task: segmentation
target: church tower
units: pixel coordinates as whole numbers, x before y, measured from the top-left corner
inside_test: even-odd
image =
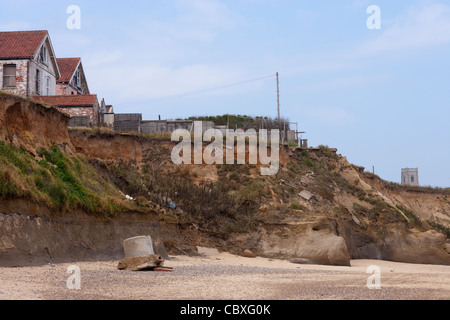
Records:
[[[417,168],[411,169],[413,168],[404,168],[403,170],[402,168],[401,179],[401,183],[402,185],[406,185],[419,186],[418,171],[418,169]]]

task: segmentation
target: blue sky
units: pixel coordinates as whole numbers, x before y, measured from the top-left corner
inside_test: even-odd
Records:
[[[156,119],[160,114],[163,119],[185,118],[192,115],[241,114],[277,117],[275,72],[280,74],[281,115],[297,123],[312,147],[322,144],[334,147],[352,163],[363,166],[389,181],[400,182],[401,167],[419,168],[420,185],[450,187],[450,110],[450,2],[442,0],[306,0],[302,1],[276,0],[219,0],[71,1],[18,0],[0,4],[0,31],[45,29],[49,31],[57,57],[81,57],[87,76],[90,90],[114,105],[116,113],[142,113],[145,119]],[[69,5],[79,5],[81,12],[81,30],[69,30],[65,24],[69,16],[65,11]],[[370,16],[366,11],[370,5],[378,5],[381,11],[381,30],[370,30],[365,23]],[[227,86],[268,76],[260,80]]]

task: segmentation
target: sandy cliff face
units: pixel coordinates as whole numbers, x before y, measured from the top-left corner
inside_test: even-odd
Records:
[[[88,157],[89,158],[95,158],[107,162],[122,162],[130,164],[138,164],[142,162],[143,156],[143,146],[142,141],[135,136],[122,135],[111,133],[97,133],[94,131],[70,130],[69,132],[71,141],[75,147],[77,153]]]
[[[276,176],[261,177],[258,165],[238,165],[234,167],[226,165],[173,165],[170,157],[174,142],[149,138],[138,135],[117,134],[92,130],[67,130],[68,117],[57,110],[15,96],[0,94],[0,140],[22,148],[35,156],[40,148],[49,148],[56,145],[67,154],[84,157],[119,188],[135,182],[136,197],[155,190],[167,200],[168,195],[177,205],[177,210],[162,209],[160,217],[155,212],[123,214],[111,219],[90,216],[81,211],[52,212],[51,208],[42,208],[26,199],[0,199],[0,260],[9,265],[66,259],[79,259],[98,257],[121,258],[121,241],[128,237],[147,234],[155,235],[156,242],[164,239],[167,247],[180,254],[198,246],[213,246],[236,254],[247,248],[262,256],[291,259],[299,263],[313,263],[337,265],[350,265],[350,259],[383,259],[402,262],[441,264],[450,264],[450,246],[444,234],[431,229],[429,221],[434,221],[445,227],[450,226],[450,196],[447,192],[393,188],[379,178],[368,175],[332,150],[326,148],[305,150],[283,147],[280,151],[280,170]],[[195,200],[184,197],[176,187],[184,186],[190,189],[205,183],[219,184],[241,203],[240,212],[219,208],[220,217],[211,216],[206,210],[203,217],[195,212],[184,212],[203,206],[202,202],[186,205]],[[211,199],[211,188],[202,186],[195,191],[205,193],[203,198],[214,209],[215,199]],[[158,179],[169,181],[181,178],[192,184],[158,184]],[[250,230],[241,229],[242,219],[252,222],[254,228]],[[118,169],[122,176],[110,176],[112,167]],[[142,187],[146,182],[147,175],[154,176],[152,184]],[[135,171],[122,172],[127,166]],[[164,237],[157,235],[162,229]],[[209,223],[215,219],[215,227]]]
[[[55,145],[59,146],[69,153],[73,153],[74,149],[70,140],[67,129],[67,124],[70,118],[55,108],[47,106],[12,95],[0,93],[0,140],[18,147],[23,146],[27,151],[36,155],[39,148],[48,148]]]
[[[418,263],[450,264],[449,248],[444,235],[417,224],[428,220],[432,217],[440,217],[443,226],[450,222],[450,205],[444,194],[387,189],[380,178],[368,179],[361,169],[350,164],[345,157],[322,150],[309,150],[300,155],[299,149],[282,148],[280,152],[281,164],[280,173],[275,178],[266,178],[264,182],[266,195],[259,198],[261,209],[257,215],[259,230],[245,234],[232,234],[225,243],[220,239],[209,238],[211,245],[238,253],[246,247],[264,256],[289,258],[306,263],[349,265],[350,259],[369,258]],[[174,144],[167,141],[153,140],[131,135],[97,134],[91,132],[71,131],[70,135],[77,150],[87,157],[114,162],[124,161],[141,168],[150,165],[154,170],[161,162],[165,163],[161,171],[167,174],[171,172],[186,175],[195,184],[205,181],[228,183],[227,178],[219,177],[221,168],[215,165],[203,166],[196,165],[176,166],[170,161],[170,151]],[[260,179],[258,168],[250,168],[244,179]],[[418,220],[414,221],[396,206],[404,208],[415,214]],[[312,166],[303,171],[296,167],[302,160]],[[307,200],[299,195],[304,190],[312,197]],[[98,150],[103,146],[108,146],[115,150]],[[199,242],[191,245],[201,245],[204,238],[199,237]],[[179,201],[175,195],[174,202]]]

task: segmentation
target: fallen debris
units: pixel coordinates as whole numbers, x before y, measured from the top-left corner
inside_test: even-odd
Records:
[[[152,238],[149,236],[138,236],[130,238],[123,240],[123,245],[125,256],[125,258],[140,257],[155,254],[153,246]]]
[[[313,195],[309,191],[305,190],[303,190],[303,191],[299,193],[299,197],[300,195],[303,199],[307,200],[310,200],[311,199]]]
[[[175,204],[176,203],[170,202],[169,201],[168,205],[170,208],[175,209],[177,208]]]
[[[359,219],[352,213],[351,214],[352,219],[359,227],[361,224],[361,223]]]
[[[144,270],[153,270],[156,268],[162,268],[165,260],[160,256],[151,254],[143,256],[139,257],[125,258],[118,262],[118,269],[121,270],[139,271]]]
[[[251,250],[247,249],[246,249],[242,252],[242,256],[244,257],[251,258],[255,258],[256,256]]]
[[[153,271],[158,272],[158,271],[163,272],[172,272],[173,270],[173,268],[171,267],[155,267],[153,270]]]

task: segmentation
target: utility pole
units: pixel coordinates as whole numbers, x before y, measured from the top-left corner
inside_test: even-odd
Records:
[[[279,83],[279,74],[277,71],[276,75],[277,85],[277,101],[278,117],[278,122],[279,126],[281,125],[280,110],[280,100]]]

